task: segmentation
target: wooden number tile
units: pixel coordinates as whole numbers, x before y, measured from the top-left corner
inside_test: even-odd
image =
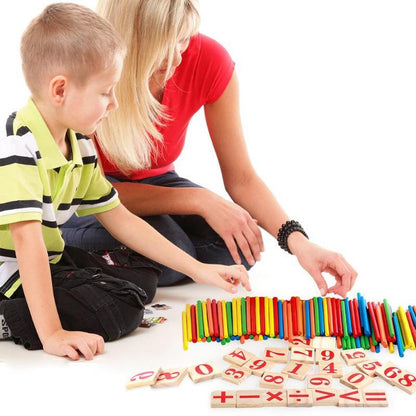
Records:
[[[382,390],[364,390],[362,391],[364,403],[365,408],[366,407],[386,407],[388,406],[388,402],[386,392]]]
[[[251,375],[251,371],[248,370],[238,366],[230,366],[230,367],[225,370],[225,371],[221,373],[221,377],[225,380],[235,384],[239,384],[243,382],[245,380]]]
[[[311,347],[318,349],[323,348],[323,345],[325,337],[317,336],[311,340]]]
[[[332,382],[332,376],[328,375],[308,375],[306,376],[307,388],[310,389],[323,388],[327,388],[331,386]]]
[[[368,361],[368,358],[364,349],[362,348],[355,348],[357,349],[353,349],[341,351],[341,355],[348,366],[351,366],[361,362]]]
[[[353,370],[353,371],[345,375],[341,378],[340,377],[340,382],[348,387],[358,389],[363,389],[374,381],[373,377],[368,376],[358,370]]]
[[[325,349],[336,349],[337,347],[336,338],[334,337],[321,337],[320,348]]]
[[[236,407],[237,392],[233,391],[214,391],[211,395],[211,408],[232,407]]]
[[[338,404],[338,406],[343,407],[362,407],[364,403],[364,402],[361,390],[355,389],[344,389],[342,390],[338,390],[339,399]]]
[[[317,363],[322,362],[341,361],[341,357],[340,352],[339,350],[332,349],[318,348],[320,349],[316,349],[315,355],[315,359]]]
[[[240,366],[244,365],[249,360],[255,356],[251,353],[243,349],[239,348],[238,348],[236,349],[230,353],[224,356],[223,357],[224,360],[232,364]]]
[[[287,363],[288,361],[288,353],[289,349],[287,348],[266,347],[268,348],[265,348],[264,358],[268,361],[274,362],[277,363]]]
[[[328,388],[323,387],[325,388],[319,388],[313,389],[313,405],[316,406],[336,406],[338,403],[338,389]]]
[[[282,373],[288,374],[289,377],[292,378],[299,380],[304,380],[307,374],[312,370],[313,366],[310,364],[294,362],[295,361],[290,361],[287,365],[282,371]]]
[[[193,366],[188,368],[188,374],[192,381],[195,383],[208,380],[216,377],[220,375],[221,371],[213,363],[209,362],[208,363],[204,363]]]
[[[270,406],[270,407],[274,406],[278,407],[283,406],[287,406],[287,395],[286,390],[280,389],[272,389],[268,390],[263,391],[263,406],[267,407]]]
[[[312,390],[306,389],[288,389],[287,392],[287,396],[288,406],[295,407],[311,407],[313,404],[313,394]]]
[[[298,336],[293,336],[289,344],[289,349],[291,349],[293,347],[312,347],[313,340],[312,339],[308,339],[304,337]]]
[[[303,362],[313,364],[315,361],[315,351],[313,348],[307,347],[292,347],[291,352],[291,361]]]
[[[246,407],[262,407],[263,405],[263,391],[261,390],[242,390],[237,392],[237,408]]]
[[[275,364],[275,363],[267,361],[263,359],[259,358],[253,358],[244,364],[242,368],[248,369],[254,375],[259,376],[261,377],[264,372],[270,370]]]
[[[393,384],[407,393],[409,394],[413,394],[416,390],[416,376],[408,371],[404,370],[402,374],[401,373],[395,382],[395,384]]]
[[[381,367],[377,367],[375,371],[376,375],[383,379],[384,380],[388,383],[394,386],[397,382],[396,381],[403,372],[403,370],[402,369],[391,362],[387,362],[381,365]]]
[[[330,375],[334,378],[339,378],[343,376],[343,364],[340,362],[330,361],[332,362],[319,362],[318,365],[318,374],[323,374]]]
[[[187,368],[174,368],[176,369],[162,370],[159,374],[156,383],[151,386],[153,388],[167,387],[171,387],[179,385],[187,373]]]
[[[264,388],[275,389],[280,389],[284,388],[284,386],[288,378],[288,375],[286,374],[275,372],[265,372],[262,376],[260,382],[260,387]]]
[[[126,385],[127,390],[128,389],[145,386],[151,385],[155,383],[159,374],[162,368],[159,367],[145,371],[143,371],[132,376]]]
[[[377,375],[376,372],[377,369],[382,367],[382,363],[378,361],[374,361],[370,360],[360,363],[356,364],[356,367],[362,372],[371,377],[375,377]]]

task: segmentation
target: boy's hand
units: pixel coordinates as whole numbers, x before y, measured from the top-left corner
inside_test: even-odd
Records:
[[[207,284],[217,286],[231,293],[236,293],[238,289],[238,285],[241,284],[246,290],[250,291],[251,287],[249,281],[249,277],[247,271],[243,265],[236,265],[228,266],[213,264],[202,264],[193,280],[198,283]]]
[[[66,356],[73,360],[78,360],[81,354],[88,360],[92,360],[95,355],[104,352],[104,341],[102,337],[96,334],[77,331],[68,331],[60,329],[47,338],[43,343],[43,347],[44,351],[50,354],[64,357]]]

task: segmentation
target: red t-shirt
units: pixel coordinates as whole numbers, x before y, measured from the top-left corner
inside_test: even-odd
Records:
[[[117,168],[106,159],[102,152],[98,149],[105,173],[120,179],[141,179],[162,174],[174,169],[173,162],[179,157],[184,145],[187,129],[191,118],[203,105],[214,102],[222,95],[231,78],[235,65],[227,51],[218,43],[205,35],[197,34],[191,38],[188,48],[182,55],[181,64],[177,67],[173,76],[166,82],[162,103],[171,119],[165,123],[165,127],[160,127],[159,130],[163,136],[164,142],[157,158],[153,158],[151,169],[135,171],[126,177]]]

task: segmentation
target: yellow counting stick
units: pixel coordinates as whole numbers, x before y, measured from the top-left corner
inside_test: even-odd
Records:
[[[260,309],[260,301],[259,297],[256,297],[255,300],[256,321],[256,334],[260,334],[261,332],[261,328]]]
[[[183,338],[183,349],[186,351],[188,349],[188,345],[187,322],[187,314],[186,312],[182,312],[182,320]]]
[[[238,326],[237,317],[237,300],[238,299],[234,298],[232,300],[232,315],[233,329],[233,333],[232,335],[236,336],[238,332],[237,324]]]
[[[329,337],[329,324],[328,313],[327,298],[324,297],[323,300],[324,319],[324,323],[325,335],[327,337]]]
[[[222,300],[221,302],[222,306],[223,322],[224,338],[226,339],[229,337],[227,319],[226,304],[225,300]]]
[[[269,336],[270,332],[269,325],[269,299],[270,298],[266,297],[264,299],[264,307],[265,325],[265,335]]]
[[[415,345],[410,328],[406,315],[403,308],[400,306],[398,310],[398,317],[400,321],[400,326],[402,327],[405,340],[405,348],[410,348],[413,350],[415,349]]]
[[[237,324],[238,324],[237,329],[237,335],[241,337],[242,335],[242,321],[241,302],[241,298],[237,298],[236,301],[236,306]]]
[[[208,338],[210,336],[209,331],[208,321],[207,314],[207,308],[206,301],[202,301],[203,318],[204,328],[204,333],[206,338]]]

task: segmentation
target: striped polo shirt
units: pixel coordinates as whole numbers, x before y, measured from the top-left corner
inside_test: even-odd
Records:
[[[49,258],[51,263],[57,263],[60,259],[64,248],[64,244],[59,227],[75,213],[79,216],[100,213],[116,207],[119,203],[117,192],[101,173],[93,143],[88,137],[68,130],[67,134],[72,152],[72,160],[67,160],[62,154],[34,102],[30,99],[26,107],[10,116],[6,125],[6,136],[0,137],[0,292],[9,298],[20,285],[17,262],[14,247],[8,224],[24,221],[34,220],[42,222],[42,232]]]

